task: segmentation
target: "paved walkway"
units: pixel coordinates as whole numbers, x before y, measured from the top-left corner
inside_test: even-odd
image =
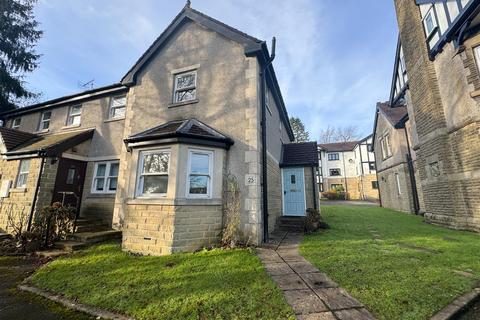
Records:
[[[299,254],[299,244],[303,236],[298,233],[284,233],[274,235],[272,243],[268,248],[258,248],[257,253],[269,274],[283,292],[288,302],[292,307],[298,320],[369,320],[374,318],[361,303],[352,297],[329,278],[326,274],[321,272]]]

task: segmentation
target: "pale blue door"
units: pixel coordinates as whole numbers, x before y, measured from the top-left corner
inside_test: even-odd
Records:
[[[288,216],[305,216],[305,196],[304,173],[304,168],[286,168],[282,170],[283,178],[283,215]]]

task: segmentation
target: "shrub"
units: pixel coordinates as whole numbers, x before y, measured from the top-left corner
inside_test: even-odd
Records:
[[[76,208],[69,206],[64,206],[60,203],[56,202],[50,206],[44,207],[36,217],[33,226],[32,231],[43,239],[46,246],[50,246],[56,241],[66,239],[67,235],[73,232],[74,222],[76,214]]]
[[[323,221],[323,220],[320,213],[317,209],[310,208],[306,210],[307,213],[305,221],[305,228],[307,233],[311,233],[315,231],[320,228],[325,229],[329,229],[329,227],[327,223]]]
[[[346,200],[346,194],[344,191],[340,191],[336,189],[332,189],[328,191],[322,193],[322,197],[327,199],[330,200]],[[337,189],[343,189],[343,187]]]

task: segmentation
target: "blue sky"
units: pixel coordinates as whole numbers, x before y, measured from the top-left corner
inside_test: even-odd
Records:
[[[397,35],[397,29],[393,0],[221,0],[192,0],[192,7],[258,38],[270,41],[273,35],[277,37],[277,57],[274,64],[289,114],[302,118],[313,139],[317,139],[321,129],[329,126],[357,125],[364,136],[372,131],[375,105],[377,101],[387,99],[389,93]],[[36,16],[45,34],[36,48],[42,55],[40,67],[25,79],[32,90],[43,93],[41,101],[84,90],[79,84],[94,79],[94,87],[117,83],[138,58],[165,28],[184,6],[185,0],[39,0],[36,9]]]

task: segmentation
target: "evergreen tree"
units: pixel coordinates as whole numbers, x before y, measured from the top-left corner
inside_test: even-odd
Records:
[[[291,117],[289,121],[293,131],[295,139],[295,142],[306,142],[310,140],[309,137],[309,132],[305,130],[305,127],[301,119],[297,117]]]

